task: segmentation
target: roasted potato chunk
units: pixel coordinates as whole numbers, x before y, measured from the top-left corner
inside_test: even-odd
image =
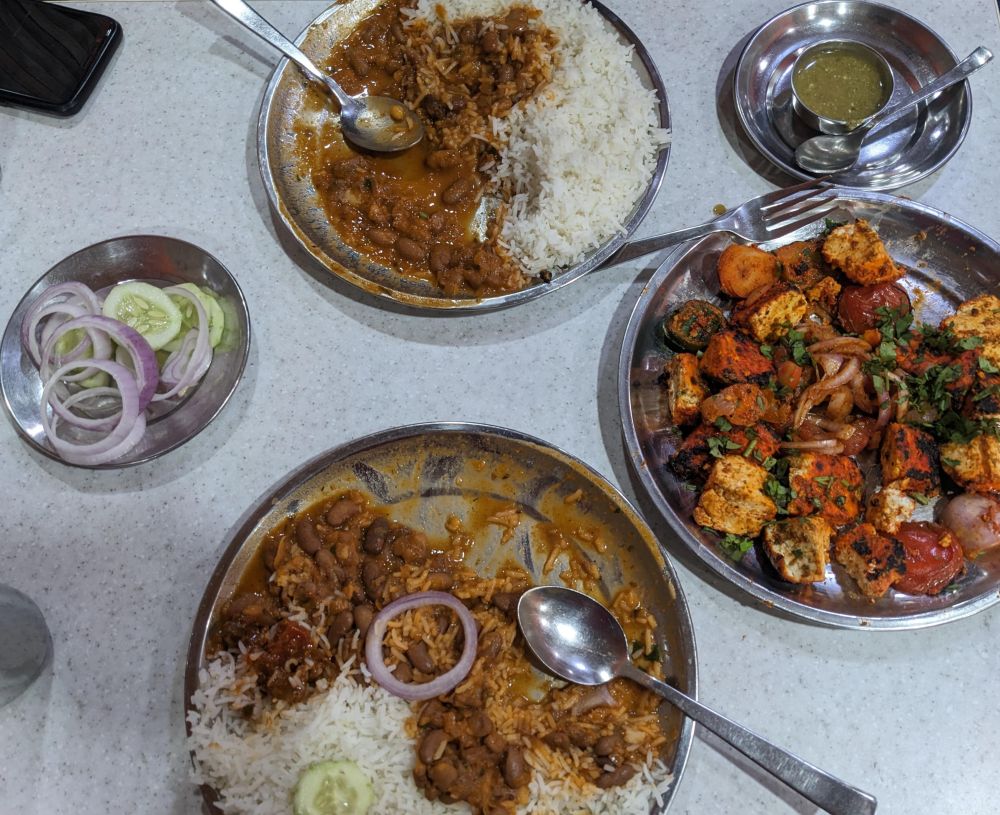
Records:
[[[864,595],[872,599],[880,598],[906,571],[904,547],[898,540],[881,535],[871,523],[856,523],[838,532],[833,544],[833,556],[855,581]]]
[[[777,282],[756,292],[733,311],[732,320],[734,324],[743,327],[760,343],[770,343],[786,335],[791,327],[799,323],[808,311],[809,306],[804,294],[783,282]]]
[[[893,535],[898,531],[900,524],[910,521],[918,503],[906,493],[896,482],[892,482],[870,496],[867,502],[865,513],[865,520],[881,532]]]
[[[787,508],[790,515],[811,515],[818,514],[834,526],[841,526],[859,517],[863,486],[863,477],[855,462],[850,457],[815,453],[803,453],[791,458],[789,462],[789,486],[794,495]]]
[[[700,416],[700,404],[710,393],[700,377],[698,358],[692,354],[683,353],[674,355],[665,365],[667,405],[672,423],[681,427],[696,423]]]
[[[778,259],[772,254],[753,246],[732,244],[723,251],[717,263],[717,269],[722,291],[729,296],[741,299],[746,297],[755,290],[775,282],[778,278]]]
[[[932,435],[913,426],[893,422],[887,427],[883,437],[880,454],[883,486],[895,482],[899,489],[909,493],[919,493],[929,496],[937,494],[940,487],[940,476],[937,460],[938,448]]]
[[[670,460],[670,466],[681,478],[698,482],[704,481],[718,456],[727,454],[748,456],[759,463],[778,453],[780,443],[778,438],[766,425],[760,424],[750,428],[733,427],[725,432],[712,424],[702,424],[686,437]]]
[[[767,471],[761,466],[740,455],[726,455],[716,461],[693,513],[694,521],[702,526],[726,533],[741,535],[756,536],[767,522],[774,519],[777,513],[777,506],[764,492],[764,485],[768,477]]]
[[[830,540],[834,530],[822,517],[805,517],[788,518],[767,525],[763,537],[763,547],[769,559],[783,579],[793,583],[810,583],[824,581],[829,560]]]
[[[905,275],[905,270],[896,266],[875,230],[862,218],[851,224],[845,224],[832,230],[823,243],[822,253],[825,260],[840,271],[853,282],[863,285],[893,281]]]
[[[773,361],[762,354],[757,343],[748,337],[736,331],[725,330],[712,337],[700,361],[700,369],[702,373],[723,385],[729,385],[749,382],[761,385],[765,384],[775,371]]]
[[[978,349],[980,353],[996,366],[1000,366],[1000,298],[994,295],[984,294],[960,305],[955,314],[943,320],[940,327],[950,329],[958,338],[979,337],[983,339],[983,345]]]
[[[945,472],[956,482],[968,490],[976,492],[1000,492],[1000,437],[982,433],[964,444],[955,442],[943,443],[940,447],[940,460]]]

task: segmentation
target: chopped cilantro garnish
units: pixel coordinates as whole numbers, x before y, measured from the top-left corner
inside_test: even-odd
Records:
[[[760,353],[764,356],[769,359],[773,359],[773,346],[768,344],[764,344],[759,347]]]
[[[922,493],[910,493],[911,497],[920,504],[926,506],[931,502],[931,498],[926,495]]]
[[[715,419],[714,424],[717,428],[724,432],[732,430],[733,426],[730,421],[723,416],[720,416]]]
[[[719,541],[719,545],[730,558],[735,561],[739,560],[747,552],[753,547],[754,543],[753,539],[743,536],[732,534],[728,534]]]
[[[1000,367],[998,367],[985,357],[981,355],[978,360],[979,369],[987,373],[1000,373]]]

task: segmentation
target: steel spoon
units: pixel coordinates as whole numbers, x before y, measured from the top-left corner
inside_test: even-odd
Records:
[[[351,96],[333,79],[321,70],[296,46],[242,0],[211,0],[220,8],[251,31],[279,50],[288,58],[297,64],[308,77],[323,85],[340,102],[340,125],[345,139],[362,148],[380,152],[395,152],[411,147],[423,139],[423,127],[417,116],[399,101],[385,96]]]
[[[631,661],[626,635],[615,617],[599,602],[575,590],[557,586],[540,586],[525,592],[518,601],[517,616],[521,630],[529,646],[542,664],[559,677],[581,685],[601,685],[617,677],[628,678],[661,695],[687,715],[719,736],[757,764],[826,812],[836,815],[872,815],[876,810],[876,798],[852,787],[715,712],[671,686],[646,674]]]
[[[863,143],[873,129],[897,120],[912,107],[944,89],[960,82],[990,61],[994,55],[984,47],[979,47],[960,63],[904,100],[871,117],[854,130],[842,135],[821,135],[810,138],[796,148],[795,157],[797,164],[806,171],[818,174],[828,174],[848,170],[857,163]]]

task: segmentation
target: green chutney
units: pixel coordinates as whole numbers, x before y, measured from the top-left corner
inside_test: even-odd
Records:
[[[825,118],[857,124],[881,109],[890,90],[875,59],[864,52],[832,47],[815,53],[805,62],[796,67],[794,78],[795,91],[800,101],[813,112]]]

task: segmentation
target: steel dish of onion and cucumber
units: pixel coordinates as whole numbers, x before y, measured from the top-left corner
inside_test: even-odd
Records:
[[[41,396],[41,422],[49,444],[67,462],[89,466],[115,461],[134,447],[142,439],[151,411],[176,407],[194,389],[212,364],[213,351],[223,336],[226,318],[213,290],[190,283],[160,287],[141,281],[125,281],[99,294],[80,282],[65,282],[49,287],[32,303],[21,324],[21,345],[39,371],[44,384]],[[60,424],[70,427],[73,433],[60,433]]]
[[[686,301],[662,325],[666,340],[678,351],[664,364],[663,383],[668,417],[681,438],[667,464],[699,496],[692,516],[735,561],[757,549],[778,577],[794,585],[826,581],[831,560],[839,564],[865,597],[875,600],[890,592],[932,595],[948,591],[972,560],[1000,543],[1000,298],[986,293],[964,302],[935,326],[915,321],[909,295],[897,282],[908,271],[892,259],[875,230],[864,220],[830,226],[819,239],[793,243],[769,252],[753,246],[729,245],[719,257],[716,268],[722,293],[732,300],[726,310],[701,299]]]

